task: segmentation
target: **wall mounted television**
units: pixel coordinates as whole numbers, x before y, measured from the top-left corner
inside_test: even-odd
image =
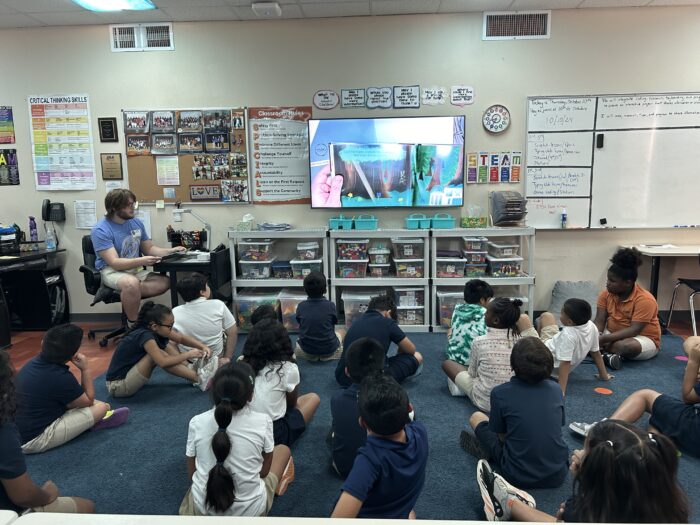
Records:
[[[445,116],[441,117],[398,117],[376,118],[316,119],[309,121],[311,208],[340,208],[451,207],[462,206],[464,199],[465,116]]]

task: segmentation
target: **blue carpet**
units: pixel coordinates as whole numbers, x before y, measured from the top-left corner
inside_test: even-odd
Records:
[[[132,399],[117,401],[108,398],[102,376],[96,380],[96,396],[117,406],[129,406],[132,412],[128,423],[118,428],[84,434],[67,445],[40,455],[27,456],[29,472],[37,484],[52,478],[63,494],[87,497],[95,500],[98,512],[122,514],[175,514],[188,487],[185,463],[185,449],[188,421],[194,415],[209,409],[209,396],[158,369],[149,384]],[[445,377],[440,368],[445,334],[408,334],[427,360],[422,376],[405,384],[417,416],[429,428],[430,456],[425,487],[416,507],[417,517],[428,519],[484,519],[481,500],[475,478],[476,461],[458,447],[458,437],[474,407],[464,398],[451,397],[447,390]],[[276,499],[270,515],[320,517],[329,515],[341,484],[328,467],[329,454],[325,441],[330,425],[329,395],[337,388],[333,375],[335,363],[314,363],[302,362],[302,392],[316,391],[323,399],[316,416],[293,450],[297,475],[285,496]],[[628,394],[640,388],[651,388],[678,397],[685,363],[673,358],[682,354],[681,338],[664,335],[661,355],[649,362],[626,362],[611,383],[600,383],[593,377],[596,371],[594,364],[584,363],[571,374],[566,402],[567,421],[593,421],[610,414]],[[572,491],[568,482],[559,489],[532,491],[540,509],[553,514]],[[700,481],[700,459],[682,455],[679,478],[687,493],[694,494]],[[565,429],[565,439],[571,449],[581,448],[583,442]],[[605,397],[592,391],[596,386],[607,386],[615,392]],[[700,514],[695,508],[690,521],[699,522]]]

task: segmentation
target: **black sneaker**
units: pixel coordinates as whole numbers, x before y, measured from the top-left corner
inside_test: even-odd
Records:
[[[613,370],[620,370],[622,367],[622,361],[621,357],[617,354],[607,353],[603,353],[602,355],[605,365],[609,368]]]
[[[468,453],[478,459],[488,459],[488,455],[475,435],[467,430],[463,430],[460,435],[460,447]]]

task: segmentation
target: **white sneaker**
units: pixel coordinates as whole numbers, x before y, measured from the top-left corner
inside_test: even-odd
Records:
[[[213,356],[203,365],[199,368],[198,373],[199,380],[196,384],[202,391],[206,391],[210,388],[212,380],[218,368],[218,356]]]
[[[466,396],[466,394],[458,388],[456,384],[449,378],[447,378],[447,384],[449,392],[452,396],[457,397],[462,397]]]
[[[572,422],[569,426],[570,430],[584,438],[586,437],[591,428],[597,424],[597,422],[590,423],[580,422]]]
[[[511,498],[516,499],[534,508],[536,504],[534,499],[530,494],[515,487],[510,484],[501,476],[492,471],[487,461],[483,460],[479,460],[477,467],[477,480],[484,503],[484,510],[488,521],[508,521],[511,517],[511,509],[507,502]]]

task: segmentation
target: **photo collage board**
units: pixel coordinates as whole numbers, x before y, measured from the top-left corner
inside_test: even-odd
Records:
[[[215,109],[159,110],[123,111],[126,151],[127,157],[150,156],[192,156],[191,177],[189,196],[192,201],[220,201],[234,203],[250,203],[246,130],[246,115],[244,107]]]

